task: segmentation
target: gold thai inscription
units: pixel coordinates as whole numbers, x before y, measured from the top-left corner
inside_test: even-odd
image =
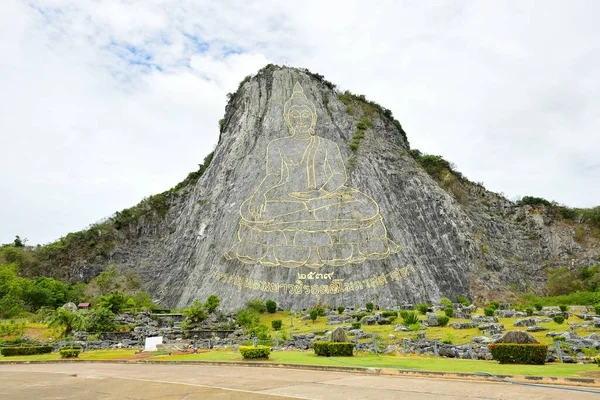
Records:
[[[244,291],[260,291],[266,293],[275,293],[299,295],[311,295],[315,296],[332,295],[376,288],[387,285],[390,282],[396,282],[402,280],[414,272],[414,268],[409,265],[401,268],[397,268],[387,273],[375,274],[368,278],[360,280],[349,280],[332,278],[333,273],[323,274],[314,274],[309,278],[309,274],[297,274],[304,279],[297,279],[295,283],[280,283],[254,279],[231,274],[225,272],[214,270],[210,272],[211,279],[227,284],[235,286],[239,292]],[[307,280],[316,280],[316,279],[327,279],[332,281],[328,284],[316,284],[313,282],[304,282]],[[318,278],[315,275],[323,275]]]

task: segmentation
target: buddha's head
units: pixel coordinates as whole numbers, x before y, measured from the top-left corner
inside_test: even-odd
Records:
[[[292,135],[298,134],[303,136],[306,135],[314,135],[317,117],[315,105],[311,101],[307,99],[300,84],[297,82],[294,87],[292,97],[284,104],[284,118],[289,128]]]

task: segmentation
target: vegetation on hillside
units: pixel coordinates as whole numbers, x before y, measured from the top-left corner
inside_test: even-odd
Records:
[[[104,221],[91,225],[88,229],[70,233],[54,242],[44,245],[39,245],[35,247],[25,246],[22,239],[18,236],[12,244],[3,245],[0,255],[0,262],[12,263],[18,259],[19,271],[22,275],[32,278],[40,275],[76,281],[78,277],[68,276],[69,268],[72,264],[84,261],[94,262],[97,257],[107,257],[114,248],[120,238],[138,234],[133,228],[141,221],[158,221],[165,217],[174,201],[185,188],[193,186],[205,172],[212,160],[214,153],[210,153],[199,166],[199,170],[189,173],[184,180],[169,190],[146,198],[136,205],[118,212]]]

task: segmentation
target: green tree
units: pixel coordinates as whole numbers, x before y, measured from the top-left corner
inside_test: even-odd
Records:
[[[19,236],[20,235],[16,235],[15,239],[13,243],[13,246],[16,247],[24,247],[25,245],[24,243],[28,240],[24,239],[26,240],[22,240]]]
[[[99,301],[101,307],[109,310],[115,314],[118,314],[126,305],[126,301],[127,299],[124,293],[118,291],[114,291],[105,296],[100,296]]]
[[[337,310],[339,315],[343,314],[343,313],[345,309],[345,307],[343,306],[339,306]]]
[[[318,317],[318,310],[314,309],[311,309],[309,312],[310,319],[312,320],[313,324]]]
[[[57,327],[65,329],[64,335],[66,336],[70,335],[73,331],[74,328],[78,326],[81,322],[80,316],[75,312],[70,311],[62,308],[58,308],[51,316],[48,322],[48,326],[53,328]]]
[[[576,291],[581,290],[581,284],[576,275],[570,271],[567,267],[561,267],[548,271],[548,282],[546,286],[546,290],[549,296],[566,295]]]
[[[186,316],[188,320],[194,323],[200,322],[204,321],[207,317],[205,309],[204,304],[197,299],[196,298],[191,306],[182,310],[182,314]]]
[[[114,331],[116,329],[115,320],[115,315],[109,309],[100,307],[87,314],[84,320],[83,325],[84,329],[89,332],[93,332],[97,333]]]
[[[208,313],[213,313],[220,305],[220,300],[218,296],[213,294],[208,297],[206,303],[206,309]]]

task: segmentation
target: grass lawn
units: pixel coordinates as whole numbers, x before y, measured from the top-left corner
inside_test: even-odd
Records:
[[[411,357],[376,355],[363,355],[352,357],[345,357],[329,358],[316,356],[313,352],[290,352],[272,352],[269,360],[255,362],[260,363],[278,363],[351,367],[376,367],[402,369],[414,369],[432,371],[476,373],[481,372],[495,374],[575,377],[586,371],[599,371],[598,365],[593,364],[560,364],[556,363],[544,365],[502,365],[495,361],[485,361],[463,360],[426,357]],[[159,360],[172,361],[196,360],[211,361],[242,361],[241,354],[229,351],[212,351],[198,354],[167,356]]]
[[[83,360],[109,360],[129,357],[135,354],[135,350],[125,349],[108,349],[106,350],[92,350],[84,353],[80,353],[78,359]],[[24,356],[9,356],[11,357],[0,356],[0,362],[19,361],[34,361],[57,360],[61,359],[59,353],[52,353],[48,354],[44,354]]]

